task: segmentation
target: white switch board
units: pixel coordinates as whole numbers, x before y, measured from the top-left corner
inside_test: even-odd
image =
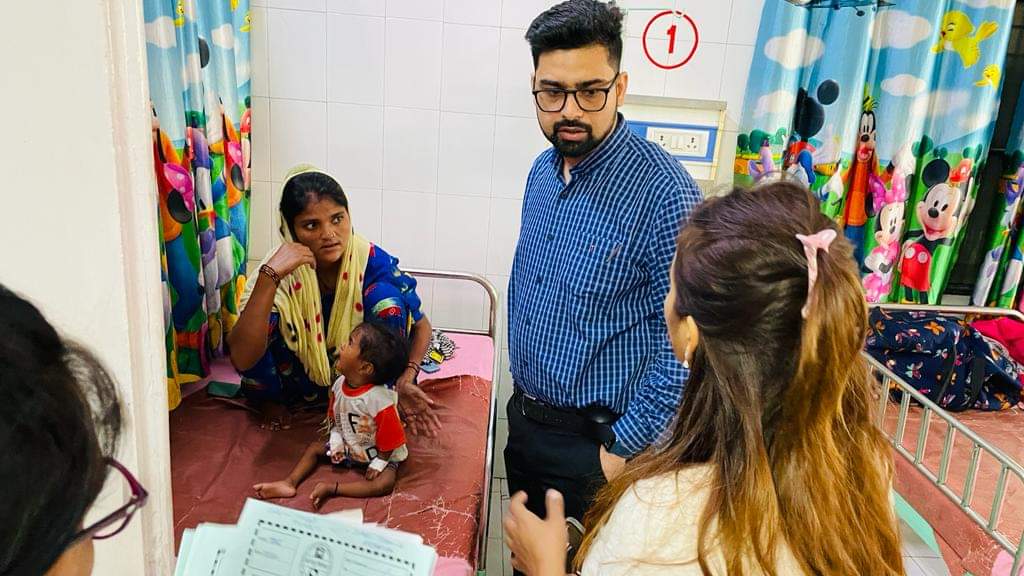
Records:
[[[709,132],[702,130],[681,129],[651,126],[647,128],[647,139],[657,143],[673,156],[703,157],[707,155],[708,149]]]
[[[731,163],[719,170],[719,163],[725,125],[726,102],[632,95],[628,93],[625,103],[620,109],[634,133],[663,147],[667,153],[680,162],[706,193],[714,189],[716,184],[731,179],[732,168]]]

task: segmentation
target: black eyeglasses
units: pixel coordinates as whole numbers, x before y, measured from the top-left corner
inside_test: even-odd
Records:
[[[99,540],[113,537],[124,530],[137,510],[144,506],[148,497],[148,493],[137,479],[121,464],[111,457],[105,460],[109,466],[114,468],[124,477],[131,489],[131,496],[128,502],[103,518],[80,531],[74,536],[74,541],[86,538]]]
[[[550,113],[561,112],[564,108],[570,93],[574,98],[578,107],[585,112],[597,112],[603,110],[606,106],[609,92],[613,89],[620,73],[617,73],[610,82],[609,86],[602,88],[587,88],[571,90],[561,89],[542,89],[532,91],[537,105],[541,111]]]

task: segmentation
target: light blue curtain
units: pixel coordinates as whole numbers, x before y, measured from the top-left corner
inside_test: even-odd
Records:
[[[822,201],[822,212],[836,220],[855,247],[869,301],[937,302],[943,292],[977,193],[977,181],[993,130],[1014,6],[1013,0],[902,0],[894,7],[838,10],[798,7],[781,0],[769,0],[765,6],[747,90],[747,106],[740,127],[735,178],[738,185],[749,184],[768,172],[783,171],[809,185]]]

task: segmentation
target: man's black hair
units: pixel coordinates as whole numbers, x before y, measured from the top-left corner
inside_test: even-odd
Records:
[[[530,45],[535,69],[542,54],[549,51],[575,49],[595,45],[605,46],[609,53],[609,62],[614,70],[618,70],[622,54],[622,13],[614,2],[607,3],[596,0],[568,0],[547,10],[534,19],[526,33],[526,38]]]

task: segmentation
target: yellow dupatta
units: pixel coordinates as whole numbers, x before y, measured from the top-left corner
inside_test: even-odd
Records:
[[[273,308],[280,316],[278,328],[288,348],[295,353],[303,365],[309,378],[320,386],[329,387],[335,378],[332,358],[328,356],[328,349],[336,352],[342,343],[346,342],[352,330],[363,321],[363,277],[369,256],[370,242],[354,232],[354,227],[343,251],[326,338],[323,333],[321,294],[315,270],[305,263],[282,279],[275,293]],[[329,174],[311,165],[303,164],[290,169],[281,187],[282,191],[291,179],[301,174],[312,173]],[[289,224],[279,212],[280,224],[279,228],[280,238],[283,243],[295,242]],[[240,310],[244,310],[258,277],[258,272],[248,279],[241,299]],[[277,249],[266,255],[260,265],[266,264]]]

